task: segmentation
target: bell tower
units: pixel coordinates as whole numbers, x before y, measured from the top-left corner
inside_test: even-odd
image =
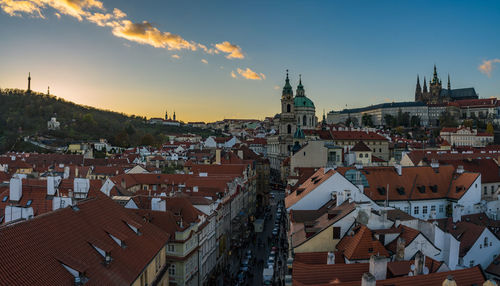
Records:
[[[285,84],[283,88],[281,100],[281,108],[282,106],[280,117],[280,128],[279,133],[282,135],[288,135],[293,136],[295,129],[294,101],[292,85],[291,87],[288,74],[288,70],[287,69],[286,74]]]

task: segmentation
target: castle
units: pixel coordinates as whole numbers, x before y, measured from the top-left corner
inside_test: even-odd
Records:
[[[423,90],[420,84],[420,80],[417,74],[417,81],[415,93],[415,102],[422,102],[426,104],[435,104],[448,102],[465,99],[477,99],[478,96],[473,88],[451,89],[450,77],[448,74],[448,81],[446,90],[443,88],[441,79],[438,77],[436,65],[434,65],[434,70],[432,80],[429,81],[429,90],[427,86],[426,78],[424,76],[423,86]]]

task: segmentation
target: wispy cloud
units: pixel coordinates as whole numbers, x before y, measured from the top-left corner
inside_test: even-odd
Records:
[[[259,73],[255,72],[249,68],[248,68],[245,70],[238,68],[237,67],[237,72],[242,78],[254,80],[265,80],[266,77],[265,76],[263,73]],[[231,75],[233,78],[237,78],[238,77],[234,71],[233,72],[232,70]]]
[[[205,59],[201,59],[201,62],[205,64],[208,64],[208,61]]]
[[[495,59],[485,60],[484,59],[482,64],[478,66],[478,70],[482,73],[488,75],[486,76],[491,77],[491,73],[494,67],[494,64],[499,63],[500,63],[500,59],[496,58]]]
[[[239,46],[226,41],[207,47],[206,45],[192,41],[186,40],[182,36],[160,30],[148,21],[136,22],[127,19],[127,14],[115,7],[111,12],[107,12],[102,2],[98,0],[0,0],[0,7],[7,15],[20,17],[24,14],[45,19],[44,10],[50,8],[55,9],[55,14],[59,19],[61,15],[71,16],[81,21],[86,20],[102,27],[111,27],[113,35],[137,43],[147,45],[157,48],[164,48],[170,50],[188,50],[195,51],[200,50],[208,54],[214,54],[225,53],[227,59],[243,59],[244,57],[242,50]]]
[[[237,45],[232,44],[227,41],[224,41],[215,45],[216,49],[222,52],[227,54],[225,58],[231,59],[235,58],[239,59],[243,59],[244,57],[243,52],[242,54],[242,49]]]
[[[178,54],[174,54],[170,57],[177,59],[181,58],[180,57]]]
[[[276,85],[273,87],[275,90],[279,90],[280,88],[280,86]]]

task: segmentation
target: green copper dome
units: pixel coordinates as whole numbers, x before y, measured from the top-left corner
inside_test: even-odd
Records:
[[[308,98],[304,96],[296,96],[294,99],[294,106],[295,108],[300,107],[309,107],[313,108],[315,107],[313,102]]]

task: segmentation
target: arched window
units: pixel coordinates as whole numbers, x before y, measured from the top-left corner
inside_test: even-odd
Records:
[[[303,117],[303,126],[306,126],[307,124],[307,118],[305,114]]]
[[[290,134],[291,134],[291,128],[292,130],[291,125],[287,125],[287,133]]]
[[[290,104],[287,104],[287,112],[291,112],[291,108]]]

